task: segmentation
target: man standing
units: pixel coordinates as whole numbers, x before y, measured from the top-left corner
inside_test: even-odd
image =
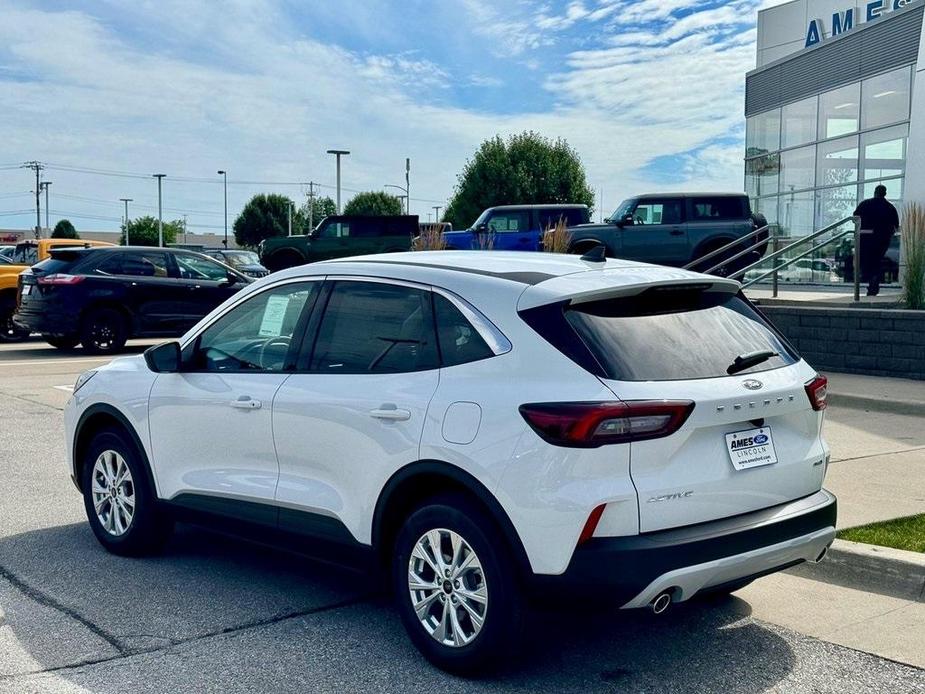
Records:
[[[881,262],[890,244],[890,240],[899,227],[899,218],[896,208],[886,199],[887,191],[885,185],[878,185],[875,189],[873,198],[863,200],[854,211],[854,215],[861,218],[860,254],[861,280],[868,282],[867,296],[875,296],[879,293]]]

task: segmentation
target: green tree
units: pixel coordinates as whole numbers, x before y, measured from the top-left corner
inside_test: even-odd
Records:
[[[78,239],[80,238],[73,224],[68,219],[62,219],[56,223],[52,233],[51,238],[70,239]]]
[[[457,185],[445,211],[442,221],[451,222],[456,229],[468,228],[485,208],[498,205],[515,204],[566,203],[584,204],[593,207],[594,193],[587,183],[585,171],[577,152],[562,139],[552,140],[530,131],[503,139],[500,135],[484,142],[459,175]]]
[[[254,248],[266,238],[288,235],[288,216],[290,206],[295,204],[289,197],[277,194],[257,194],[252,197],[235,220],[233,228],[236,243],[240,246]],[[292,213],[292,227],[294,235],[305,227],[301,209],[294,207]]]
[[[136,246],[158,246],[159,237],[158,226],[158,220],[152,216],[148,215],[128,221],[128,237],[129,245]],[[183,233],[183,220],[174,220],[163,222],[163,234],[165,246],[176,242],[177,236]],[[125,245],[125,227],[123,223],[120,244]]]
[[[329,197],[319,197],[309,198],[300,209],[301,217],[304,223],[302,233],[308,234],[312,230],[309,226],[317,226],[322,219],[328,216],[336,214],[336,203]]]
[[[342,214],[349,215],[373,216],[382,215],[399,215],[403,213],[401,201],[397,197],[381,191],[370,191],[356,194],[345,206]]]

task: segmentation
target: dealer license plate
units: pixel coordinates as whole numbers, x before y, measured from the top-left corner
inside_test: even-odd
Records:
[[[32,285],[26,284],[22,286],[22,295],[29,295],[31,291]]]
[[[736,470],[741,470],[773,464],[778,461],[774,447],[771,430],[768,426],[731,433],[725,435],[726,443],[731,462]]]

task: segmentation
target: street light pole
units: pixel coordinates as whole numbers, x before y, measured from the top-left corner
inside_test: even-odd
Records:
[[[44,189],[45,195],[45,226],[46,230],[49,230],[49,186],[53,183],[50,181],[44,181],[39,185]]]
[[[434,220],[435,222],[439,222],[439,212],[441,208],[442,210],[442,206],[433,206],[434,212]]]
[[[152,176],[156,178],[158,183],[158,243],[159,247],[164,247],[162,214],[162,179],[167,175],[163,174],[153,174]]]
[[[406,214],[410,214],[410,158],[406,158],[406,181],[405,192],[407,196],[406,203]]]
[[[224,190],[224,237],[223,244],[225,249],[228,249],[228,229],[227,206],[227,171],[223,170],[219,170],[217,173],[223,176]]]
[[[119,198],[124,203],[125,209],[124,217],[125,235],[125,245],[128,246],[129,244],[129,230],[128,226],[129,222],[128,203],[134,200],[133,199],[127,198]]]
[[[292,216],[293,202],[290,200],[287,207],[287,216],[288,232],[288,236],[291,237],[292,235]]]
[[[410,199],[407,188],[403,187],[399,185],[391,184],[384,184],[383,188],[394,188],[398,190],[403,192],[403,195],[397,196],[400,201],[404,199],[404,209],[406,214],[409,214],[410,203]]]
[[[336,205],[337,215],[341,214],[341,156],[350,154],[351,151],[330,149],[326,153],[336,155]]]

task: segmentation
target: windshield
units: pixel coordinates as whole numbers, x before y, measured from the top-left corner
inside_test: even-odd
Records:
[[[248,265],[259,265],[259,259],[256,253],[249,251],[229,251],[224,253],[217,259],[221,260],[232,267],[237,268]]]
[[[615,210],[610,217],[611,220],[616,221],[621,219],[632,212],[637,199],[626,199]]]

